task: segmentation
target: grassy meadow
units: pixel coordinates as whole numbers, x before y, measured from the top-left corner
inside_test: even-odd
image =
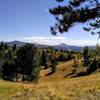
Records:
[[[0,82],[0,100],[100,100],[100,74],[98,72],[94,73],[91,75],[87,76],[77,77],[71,78],[72,75],[70,75],[71,71],[73,70],[72,63],[71,61],[68,62],[59,63],[59,65],[57,67],[57,72],[51,75],[47,75],[48,71],[49,73],[49,69],[47,70],[42,70],[40,74],[40,78],[37,84],[33,83],[27,83],[17,82],[13,82],[5,81],[1,79]],[[78,70],[82,69],[82,68],[79,67]],[[69,73],[69,77],[68,75]],[[83,69],[84,70],[84,67]]]

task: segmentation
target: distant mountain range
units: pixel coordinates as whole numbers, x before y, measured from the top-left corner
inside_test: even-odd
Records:
[[[70,50],[79,51],[83,50],[84,47],[78,46],[68,45],[63,43],[56,45],[51,46],[49,45],[42,44],[30,43],[33,44],[39,48],[49,48],[49,47],[59,50],[63,49],[61,50]],[[13,46],[15,44],[20,47],[21,46],[27,44],[27,42],[17,41],[14,41],[10,42],[6,42],[9,46]],[[91,49],[95,49],[97,47],[95,46],[88,46],[90,50]]]

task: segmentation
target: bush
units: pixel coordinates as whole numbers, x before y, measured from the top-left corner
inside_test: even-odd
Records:
[[[52,73],[55,73],[56,72],[57,60],[55,58],[51,61],[51,65]]]
[[[61,52],[58,59],[60,61],[66,61],[67,59],[67,53]]]
[[[93,60],[89,66],[88,66],[87,70],[87,74],[90,74],[95,71],[99,68],[100,68],[100,61],[98,60]]]

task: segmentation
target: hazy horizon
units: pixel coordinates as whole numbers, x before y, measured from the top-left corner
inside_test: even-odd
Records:
[[[16,41],[20,42],[33,43],[39,44],[42,45],[48,45],[52,46],[56,45],[63,44],[74,46],[81,46],[79,47],[88,46],[96,46],[97,42],[98,41],[94,41],[82,40],[72,40],[68,38],[64,37],[25,37],[27,38],[23,38],[8,40],[3,42],[16,42]]]

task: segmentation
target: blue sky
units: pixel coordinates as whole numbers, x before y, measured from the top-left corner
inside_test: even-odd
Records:
[[[29,38],[30,39],[34,38],[34,40],[40,39],[40,41],[41,43],[43,39],[51,40],[52,41],[51,37],[54,37],[53,39],[57,38],[58,36],[58,39],[59,43],[63,41],[64,43],[63,39],[65,39],[73,41],[77,41],[83,40],[80,43],[82,42],[84,45],[88,45],[83,43],[85,42],[83,41],[92,42],[89,44],[92,44],[94,40],[96,44],[97,38],[97,36],[94,36],[82,30],[82,24],[79,24],[70,29],[70,31],[66,33],[62,34],[59,34],[55,37],[50,33],[50,25],[53,25],[55,21],[54,17],[50,14],[47,11],[47,9],[54,7],[58,4],[55,0],[0,0],[0,41],[4,40],[5,41],[21,39],[25,41],[26,38],[27,42]],[[59,39],[60,36],[62,39],[63,40]]]

